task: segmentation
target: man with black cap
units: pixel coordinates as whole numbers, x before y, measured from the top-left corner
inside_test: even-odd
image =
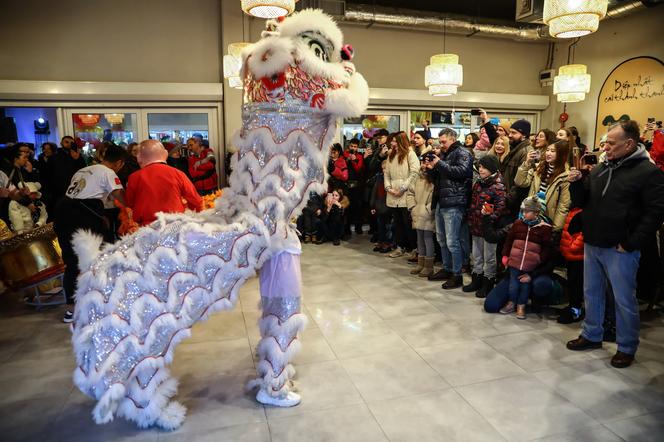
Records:
[[[516,121],[511,125],[508,136],[510,140],[510,151],[505,159],[506,165],[503,177],[507,193],[507,208],[513,217],[517,218],[520,208],[520,204],[527,195],[529,190],[528,188],[519,188],[515,183],[515,178],[519,167],[525,161],[528,149],[530,145],[529,137],[531,129],[531,125],[529,121],[522,119]]]

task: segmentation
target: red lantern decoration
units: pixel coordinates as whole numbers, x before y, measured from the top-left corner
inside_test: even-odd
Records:
[[[101,115],[97,114],[74,114],[75,123],[80,126],[89,127],[95,126],[100,120]]]
[[[560,114],[559,119],[560,124],[561,122],[562,127],[564,127],[564,123],[569,120],[569,115],[565,112],[564,112]]]

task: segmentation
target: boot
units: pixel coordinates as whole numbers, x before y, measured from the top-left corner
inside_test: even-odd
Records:
[[[463,275],[459,274],[458,275],[454,275],[450,278],[444,283],[442,284],[442,288],[447,290],[454,289],[455,289],[462,286],[462,276]]]
[[[423,277],[424,278],[429,276],[433,274],[434,257],[425,257],[424,260],[424,266],[422,270],[419,274],[419,277]]]
[[[471,276],[472,279],[470,284],[466,285],[463,286],[462,291],[466,293],[478,291],[481,287],[484,279],[482,275],[480,274],[472,273]]]
[[[440,269],[438,272],[434,273],[428,277],[428,280],[433,281],[439,281],[446,280],[453,276],[454,275],[450,272],[444,269]]]
[[[420,273],[423,270],[424,266],[424,257],[418,257],[417,260],[417,266],[412,270],[410,272],[411,275],[416,275]]]
[[[482,284],[479,290],[476,292],[475,296],[482,299],[486,298],[495,285],[495,278],[489,278],[483,277]]]

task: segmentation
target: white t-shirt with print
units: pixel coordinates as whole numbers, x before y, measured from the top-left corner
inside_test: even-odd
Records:
[[[66,196],[73,199],[99,199],[104,200],[115,190],[123,189],[121,182],[113,170],[101,164],[97,164],[80,169],[75,173],[66,192]]]

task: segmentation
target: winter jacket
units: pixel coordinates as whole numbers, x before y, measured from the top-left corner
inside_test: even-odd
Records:
[[[85,158],[81,155],[76,159],[72,158],[68,150],[61,148],[47,163],[48,174],[50,182],[48,183],[49,188],[44,188],[45,193],[50,193],[51,201],[56,202],[63,197],[71,182],[71,180],[75,173],[86,166]]]
[[[31,230],[36,227],[45,226],[47,219],[47,213],[46,208],[43,204],[38,206],[39,213],[39,217],[36,223],[33,221],[31,209],[13,200],[9,202],[9,218],[13,231],[20,233]]]
[[[406,194],[409,188],[417,178],[419,173],[420,163],[418,158],[414,151],[410,149],[405,159],[400,163],[397,155],[388,161],[384,176],[384,184],[387,192],[391,189],[403,192],[400,197],[387,193],[386,202],[388,207],[395,208],[400,207],[405,208],[407,205]]]
[[[440,208],[459,207],[466,208],[469,202],[472,184],[473,172],[473,158],[467,149],[462,146],[460,142],[455,141],[442,156],[441,160],[437,162],[433,169],[435,187],[433,205]]]
[[[548,260],[551,253],[551,238],[552,230],[550,225],[542,221],[531,227],[520,220],[516,220],[512,226],[505,241],[502,252],[503,256],[508,256],[508,266],[524,272],[531,272]]]
[[[213,152],[210,148],[206,148],[201,151],[199,155],[193,155],[188,158],[189,170],[189,175],[194,184],[195,188],[200,192],[207,192],[218,188],[218,177],[216,171],[216,163]]]
[[[411,211],[412,225],[415,230],[435,231],[435,218],[431,206],[433,194],[433,184],[428,181],[426,173],[420,172],[417,180],[411,186],[407,194],[407,206]]]
[[[335,160],[334,161],[331,157],[328,161],[328,172],[329,174],[328,183],[330,190],[334,190],[336,188],[341,187],[345,188],[346,183],[348,180],[348,174],[347,163],[343,157],[340,157]]]
[[[582,209],[578,207],[571,210],[568,214],[562,232],[560,243],[560,251],[566,261],[583,261],[584,257],[584,245],[582,227],[583,223],[582,218]]]
[[[527,138],[515,146],[510,146],[510,151],[502,160],[501,170],[507,193],[507,206],[509,211],[515,216],[518,214],[522,200],[527,196],[528,189],[520,188],[515,184],[515,180],[518,169],[525,161],[528,149],[530,144]]]
[[[503,214],[505,210],[505,188],[499,171],[483,180],[479,180],[473,185],[470,208],[468,214],[468,221],[471,235],[480,237],[484,237],[484,230],[482,226],[482,220],[483,216],[481,210],[485,203],[493,204],[494,208],[494,212],[488,218],[490,222],[496,222]]]
[[[354,161],[350,159],[351,152],[347,151],[343,154],[347,164],[348,174],[348,181],[356,181],[358,186],[363,177],[364,173],[364,160],[363,155],[359,152],[355,154],[356,158]]]
[[[376,175],[369,201],[369,205],[370,209],[376,210],[376,215],[380,216],[388,213],[389,209],[386,203],[386,193],[384,185],[384,177],[382,173]]]
[[[584,209],[583,224],[584,243],[594,246],[605,248],[621,246],[627,251],[640,250],[661,226],[664,219],[664,173],[649,161],[649,156],[642,144],[633,154],[616,161],[604,161],[593,169],[585,179],[574,182],[570,187],[573,199]]]
[[[564,225],[570,204],[569,181],[568,182],[569,170],[566,164],[566,170],[560,174],[549,184],[545,195],[546,215],[552,222],[552,227],[555,232],[561,231]],[[538,193],[541,183],[541,176],[532,168],[528,162],[524,162],[517,171],[515,179],[515,185],[524,188],[529,188],[528,196],[533,196]]]

